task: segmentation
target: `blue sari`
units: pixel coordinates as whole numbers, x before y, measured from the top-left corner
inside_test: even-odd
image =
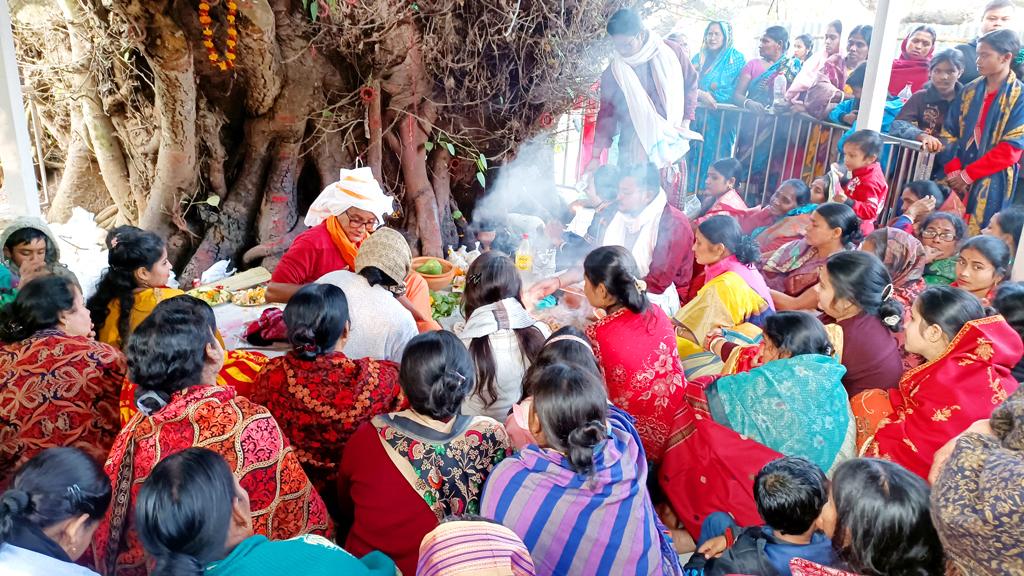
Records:
[[[942,137],[950,144],[940,157],[944,163],[958,157],[963,168],[980,159],[1000,142],[1006,142],[1019,149],[1024,148],[1024,86],[1011,71],[1006,81],[999,90],[991,106],[984,126],[977,130],[985,99],[986,79],[980,78],[967,85],[960,93],[949,109]],[[991,216],[1010,204],[1016,190],[1019,167],[1015,164],[990,176],[978,179],[972,186],[967,201],[967,212],[972,229],[987,227]]]
[[[735,113],[721,113],[701,107],[697,111],[692,128],[704,136],[704,142],[691,142],[691,151],[688,155],[689,173],[689,191],[702,188],[709,165],[716,160],[731,156],[736,137],[738,118]],[[699,73],[699,88],[712,96],[717,103],[730,103],[740,74],[746,62],[743,54],[734,47],[734,39],[731,24],[723,21],[711,21],[705,32],[713,25],[719,25],[723,34],[723,47],[715,54],[710,54],[705,45],[700,52],[691,59]]]
[[[784,162],[790,134],[790,122],[781,119],[775,127],[774,116],[770,114],[760,116],[753,114],[745,114],[735,153],[742,166],[750,166],[749,186],[744,189],[745,200],[749,203],[761,204],[764,191],[775,190],[782,179],[794,176],[784,174]],[[780,75],[785,78],[787,87],[795,78],[797,70],[793,65],[791,57],[783,56],[759,76],[751,80],[747,92],[747,98],[761,104],[770,109],[773,103],[774,80]],[[769,167],[769,155],[772,163]]]
[[[743,373],[720,377],[706,389],[709,408],[714,420],[751,439],[784,455],[806,457],[827,472],[835,465],[839,456],[853,455],[855,428],[848,397],[841,381],[847,369],[830,356],[807,354],[772,361]]]

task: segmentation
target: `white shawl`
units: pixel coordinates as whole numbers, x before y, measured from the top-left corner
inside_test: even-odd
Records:
[[[700,135],[689,131],[684,122],[685,98],[685,86],[680,62],[677,56],[655,31],[648,31],[644,46],[635,54],[627,58],[617,54],[613,57],[610,67],[614,77],[624,95],[633,126],[651,162],[662,168],[676,162],[689,151],[689,139],[701,139]],[[633,67],[650,62],[657,89],[665,106],[666,116],[660,115],[650,96],[644,89]]]
[[[489,336],[500,330],[515,330],[534,326],[537,322],[515,298],[507,298],[496,303],[480,307],[473,312],[467,321],[462,331],[458,334],[461,339],[466,340]]]

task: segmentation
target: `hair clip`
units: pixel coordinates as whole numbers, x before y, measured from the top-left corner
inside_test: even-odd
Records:
[[[155,391],[150,391],[139,395],[136,401],[136,405],[140,411],[147,416],[151,416],[166,406],[168,402]],[[150,406],[146,404],[145,400],[152,400],[155,402],[155,406]]]
[[[634,284],[637,290],[642,293],[646,292],[647,288],[647,283],[643,279],[635,278],[634,276]]]
[[[67,494],[70,501],[73,507],[77,505],[82,499],[82,495],[80,487],[76,483],[67,487]]]
[[[901,318],[897,315],[891,315],[883,318],[882,320],[884,324],[888,326],[893,327],[897,326]]]
[[[459,382],[460,384],[465,382],[466,378],[459,372],[457,370],[451,369],[452,370],[447,370],[446,373],[453,375]]]
[[[482,278],[480,273],[475,273],[467,276],[467,282],[471,284],[479,284]]]
[[[1024,47],[1018,51],[1013,60],[1013,64],[1016,66],[1019,66],[1024,63]]]
[[[894,287],[892,283],[888,283],[883,289],[881,295],[882,301],[886,301],[890,299],[893,295],[894,291]]]
[[[316,354],[319,348],[316,344],[308,343],[310,344],[305,344],[300,347],[302,351],[307,353]]]

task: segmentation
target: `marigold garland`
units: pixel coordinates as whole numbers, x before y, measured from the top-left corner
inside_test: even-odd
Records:
[[[222,71],[226,71],[234,68],[235,64],[238,35],[236,20],[238,9],[237,3],[232,0],[228,0],[227,5],[228,12],[226,17],[228,25],[227,30],[227,36],[225,53],[222,57],[213,42],[213,31],[211,27],[213,21],[210,16],[210,4],[204,1],[199,3],[199,21],[203,28],[203,44],[206,48],[208,53],[208,59]]]

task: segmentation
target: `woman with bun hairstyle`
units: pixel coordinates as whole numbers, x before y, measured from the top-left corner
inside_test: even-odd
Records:
[[[476,372],[471,356],[458,337],[450,332],[440,331],[419,335],[411,340],[404,353],[399,375],[402,390],[409,403],[410,409],[378,416],[360,426],[347,443],[338,472],[339,526],[350,526],[344,548],[359,556],[379,549],[393,559],[404,574],[415,574],[420,542],[447,516],[480,513],[480,490],[494,465],[504,459],[511,449],[508,437],[502,425],[488,417],[461,415],[462,404],[475,385]]]
[[[347,297],[339,287],[329,284],[311,284],[302,288],[290,299],[283,314],[292,350],[286,355],[272,359],[262,371],[254,385],[250,400],[266,407],[280,424],[282,431],[295,447],[299,459],[314,485],[327,500],[329,508],[337,479],[337,466],[346,442],[361,424],[375,416],[396,410],[399,406],[398,364],[368,358],[350,359],[343,352],[349,330]]]
[[[50,448],[39,453],[16,471],[11,487],[0,495],[0,574],[23,576],[95,576],[95,572],[75,563],[89,547],[92,536],[111,501],[111,485],[99,464],[78,448]]]
[[[648,467],[639,436],[626,413],[609,404],[602,381],[588,371],[562,364],[544,367],[535,390],[530,429],[538,441],[496,466],[484,488],[480,512],[516,532],[529,549],[538,573],[583,576],[615,573],[645,575],[682,575],[676,551],[655,513],[647,488]]]
[[[674,414],[683,401],[684,377],[671,320],[647,299],[645,288],[632,255],[624,247],[608,246],[593,250],[584,261],[585,293],[591,305],[607,314],[587,328],[587,335],[603,372],[610,400],[633,416],[648,458],[655,463],[660,462]]]
[[[266,536],[253,534],[250,496],[234,477],[224,458],[218,453],[202,448],[191,448],[169,456],[158,464],[139,491],[135,518],[140,538],[152,563],[151,576],[254,576],[268,574],[301,574],[305,576],[325,576],[339,574],[358,576],[392,576],[396,575],[394,563],[380,552],[372,552],[359,560],[324,537],[311,535],[291,539],[270,541]]]
[[[674,317],[679,343],[679,352],[688,378],[720,373],[722,362],[713,354],[705,351],[704,345],[709,334],[718,329],[731,329],[751,340],[756,340],[766,317],[775,311],[770,291],[761,274],[753,267],[760,255],[759,246],[750,236],[744,235],[738,222],[730,216],[718,215],[707,219],[698,226],[694,247],[694,252],[697,263],[704,265],[706,282],[694,298],[680,309]]]

